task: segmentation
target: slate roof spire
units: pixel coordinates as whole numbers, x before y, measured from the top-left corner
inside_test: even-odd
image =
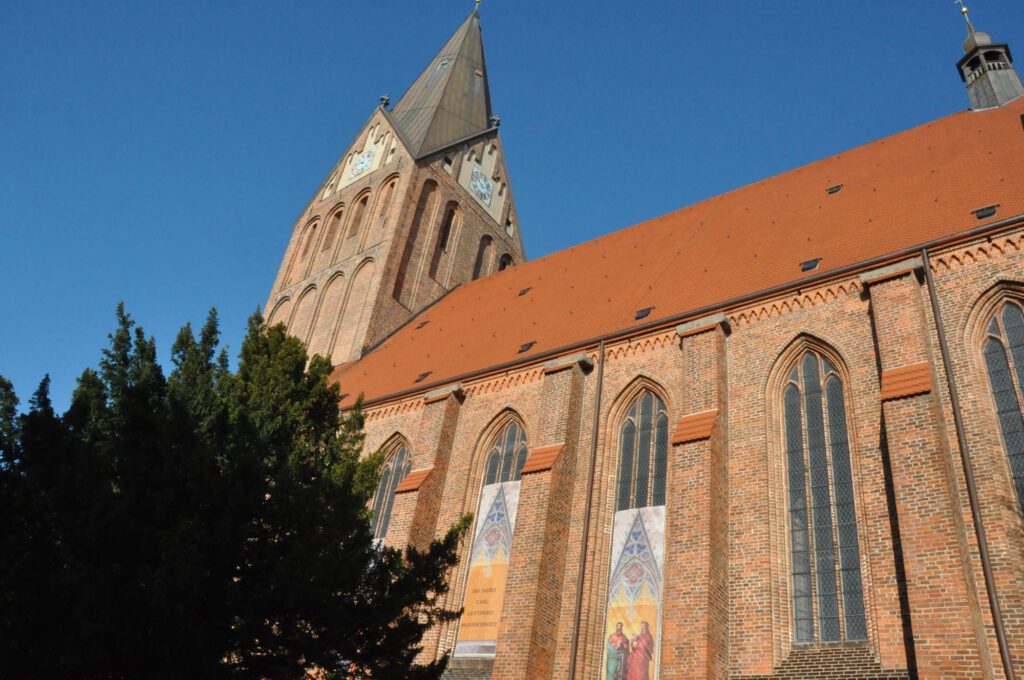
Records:
[[[489,129],[492,112],[478,11],[474,9],[397,103],[390,115],[413,155],[418,158],[446,147],[466,138]]]

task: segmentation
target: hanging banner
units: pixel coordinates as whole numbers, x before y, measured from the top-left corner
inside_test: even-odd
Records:
[[[651,680],[658,677],[660,630],[664,558],[664,528],[665,506],[656,506],[615,512],[612,540],[612,568],[608,593],[603,672],[602,680]]]
[[[483,486],[472,547],[469,572],[459,632],[453,656],[494,657],[498,630],[503,603],[519,495],[520,481],[514,481]]]

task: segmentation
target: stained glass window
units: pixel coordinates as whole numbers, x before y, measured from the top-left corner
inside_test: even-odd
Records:
[[[1021,407],[1024,384],[1024,313],[1016,302],[1007,302],[1003,306],[1000,313],[994,316],[987,329],[987,336],[984,346],[984,356],[1000,427],[1020,510],[1024,515],[1024,418]]]
[[[635,400],[628,411],[620,432],[620,452],[618,476],[616,491],[616,510],[665,505],[668,447],[668,418],[664,403],[652,391],[644,390]]]
[[[840,377],[830,362],[815,351],[807,351],[789,374],[783,397],[789,511],[792,600],[795,640],[803,643],[867,639],[859,555],[859,549],[844,393]]]
[[[485,460],[485,472],[484,485],[520,480],[521,470],[526,461],[528,449],[524,430],[517,422],[511,421],[501,429],[495,437]]]
[[[374,534],[377,539],[383,539],[386,535],[389,523],[396,488],[403,478],[408,474],[411,463],[411,459],[404,444],[398,444],[388,456],[382,471],[373,506],[373,520]]]

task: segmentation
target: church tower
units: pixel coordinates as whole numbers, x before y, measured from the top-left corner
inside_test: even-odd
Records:
[[[292,235],[265,308],[269,324],[286,323],[289,333],[307,342],[310,354],[330,355],[335,365],[355,360],[452,288],[522,262],[525,258],[498,129],[499,119],[493,115],[478,11],[472,11],[391,111],[385,96],[292,227]]]
[[[993,43],[989,34],[976,30],[968,16],[966,7],[962,7],[962,12],[967,23],[968,35],[963,45],[965,54],[956,64],[962,80],[966,83],[971,109],[976,110],[999,107],[1024,94],[1024,86],[1012,64],[1013,60],[1008,45],[1004,43]]]

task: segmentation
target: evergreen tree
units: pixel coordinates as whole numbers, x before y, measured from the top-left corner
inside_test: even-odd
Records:
[[[364,455],[360,409],[340,415],[338,386],[329,383],[330,360],[307,356],[303,344],[285,333],[283,326],[267,328],[257,312],[250,320],[237,371],[230,371],[213,311],[196,337],[189,325],[180,330],[171,352],[172,372],[165,378],[153,343],[119,305],[115,330],[96,370],[83,371],[66,414],[54,414],[45,378],[21,417],[11,383],[0,381],[0,675],[64,678],[307,678],[439,678],[447,660],[424,666],[414,664],[423,632],[456,614],[441,606],[459,542],[468,527],[467,517],[424,551],[380,549],[374,545],[367,507],[375,489],[381,455]]]

